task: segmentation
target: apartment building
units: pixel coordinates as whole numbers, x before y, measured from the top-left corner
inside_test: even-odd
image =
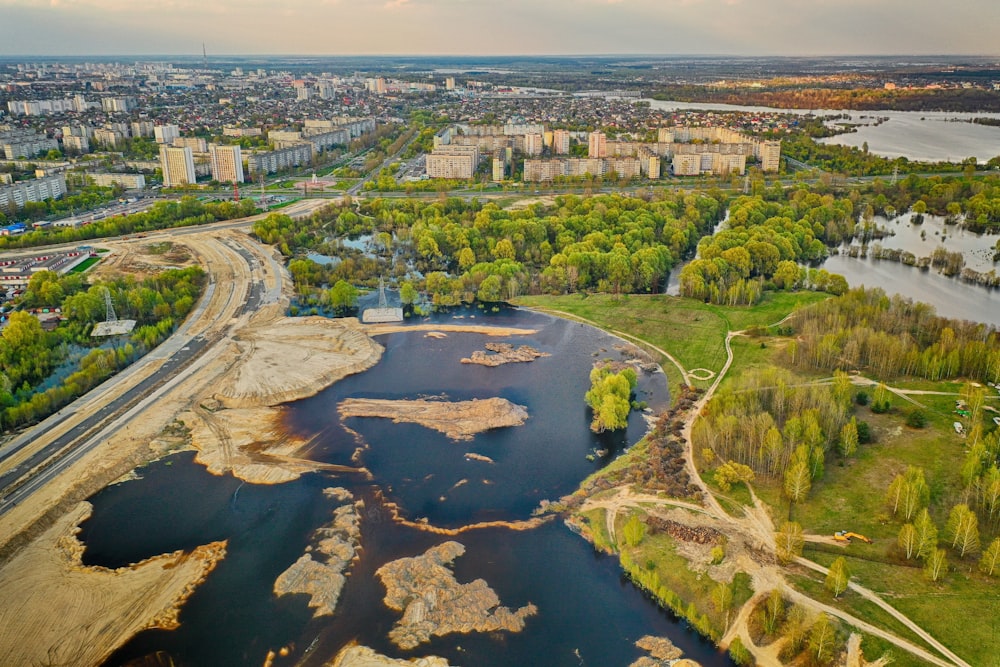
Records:
[[[209,148],[212,180],[224,183],[240,183],[245,181],[240,145],[223,145],[211,144]]]
[[[607,137],[603,132],[595,131],[588,134],[588,157],[593,158],[604,158],[608,156],[607,147]]]
[[[570,148],[570,135],[569,131],[561,129],[553,130],[552,149],[552,153],[556,155],[564,155],[569,154]]]
[[[177,147],[161,145],[160,150],[160,163],[163,174],[163,182],[166,187],[173,187],[186,184],[194,184],[196,180],[196,174],[191,147]]]
[[[0,186],[0,209],[6,209],[12,205],[18,209],[23,208],[27,202],[38,202],[50,199],[56,199],[65,195],[67,191],[65,178],[62,174],[25,181],[16,182],[9,185]]]
[[[247,165],[250,175],[254,176],[261,173],[271,173],[308,164],[313,160],[313,145],[308,143],[299,143],[271,151],[262,151],[251,153],[247,158]]]

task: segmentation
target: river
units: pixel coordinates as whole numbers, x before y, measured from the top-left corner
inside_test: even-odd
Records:
[[[647,634],[669,637],[686,655],[709,667],[731,665],[728,658],[659,608],[623,578],[615,558],[601,555],[557,520],[520,533],[504,528],[477,529],[449,538],[394,523],[378,498],[381,490],[410,519],[423,518],[437,526],[460,526],[483,520],[526,520],[541,501],[571,492],[585,476],[604,465],[646,430],[642,416],[633,412],[627,433],[597,436],[590,432],[583,396],[594,359],[619,358],[618,341],[592,328],[511,308],[469,323],[537,328],[538,334],[508,340],[552,354],[532,362],[490,368],[457,362],[487,342],[482,336],[462,333],[435,340],[415,331],[379,337],[386,350],[379,364],[287,409],[286,424],[290,431],[315,438],[310,456],[328,462],[348,462],[362,438],[362,463],[373,473],[374,481],[322,473],[277,486],[244,484],[231,476],[211,477],[186,451],[142,468],[141,478],[111,486],[92,497],[94,515],[81,526],[87,564],[117,567],[157,554],[228,538],[228,554],[182,609],[178,630],[142,632],[107,661],[110,666],[159,652],[179,666],[261,665],[268,650],[291,646],[291,655],[277,658],[275,665],[323,664],[351,639],[394,657],[444,656],[453,664],[485,666],[520,665],[625,666],[642,655],[633,642]],[[534,603],[539,611],[520,633],[444,636],[407,653],[389,644],[387,633],[399,616],[382,604],[383,589],[373,572],[385,562],[417,554],[450,538],[465,544],[467,551],[453,567],[460,582],[483,577],[508,608]],[[364,501],[361,559],[353,565],[335,617],[313,620],[302,596],[275,597],[271,591],[275,578],[302,554],[314,530],[328,521],[335,502],[321,493],[328,486],[345,486]],[[467,442],[456,442],[422,427],[374,419],[338,420],[336,406],[345,397],[413,398],[441,394],[455,400],[500,396],[528,407],[529,419],[523,426],[486,432]],[[657,409],[669,401],[663,373],[644,374],[637,393]],[[494,463],[466,460],[466,451],[488,456]]]
[[[823,138],[820,142],[859,147],[867,142],[870,152],[892,158],[903,157],[916,161],[945,161],[958,162],[974,156],[980,163],[1000,155],[1000,128],[974,124],[967,121],[977,117],[1000,118],[1000,114],[947,112],[817,110],[791,109],[706,103],[690,103],[645,99],[653,108],[667,111],[682,110],[709,110],[742,112],[830,115],[847,115],[851,118],[837,121],[862,125],[854,132]],[[888,118],[885,122],[875,125],[876,118]]]

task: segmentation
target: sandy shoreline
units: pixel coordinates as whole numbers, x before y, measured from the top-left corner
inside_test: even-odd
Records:
[[[178,626],[178,610],[225,555],[226,542],[215,542],[200,546],[189,553],[177,552],[157,556],[131,566],[115,570],[81,565],[84,548],[77,538],[78,525],[91,514],[90,503],[80,503],[8,563],[0,580],[0,597],[4,602],[0,615],[0,645],[3,649],[5,664],[18,665],[72,664],[77,665],[99,664],[140,630],[151,628],[173,629]],[[52,623],[53,612],[58,615],[60,623]]]

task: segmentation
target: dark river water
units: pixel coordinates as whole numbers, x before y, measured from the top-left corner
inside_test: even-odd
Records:
[[[552,354],[533,362],[489,368],[458,363],[490,339],[474,334],[449,334],[446,339],[426,338],[421,331],[379,337],[387,352],[369,372],[347,378],[314,397],[288,406],[285,425],[292,432],[316,438],[311,457],[328,462],[349,464],[359,438],[341,426],[335,407],[344,397],[414,398],[439,395],[454,400],[500,396],[527,407],[530,417],[524,426],[491,431],[459,443],[422,427],[374,419],[350,419],[346,425],[363,439],[362,463],[374,473],[374,483],[352,475],[311,474],[291,483],[272,486],[247,484],[230,476],[209,476],[187,451],[141,469],[142,478],[112,486],[93,496],[94,514],[82,527],[86,564],[116,567],[162,553],[223,539],[230,540],[226,557],[181,610],[179,630],[142,632],[107,661],[112,666],[159,652],[179,666],[262,665],[267,651],[291,646],[291,655],[274,664],[323,664],[351,639],[394,657],[443,656],[455,665],[508,665],[625,666],[643,654],[633,644],[642,635],[667,636],[691,658],[711,667],[733,664],[722,653],[662,611],[622,577],[615,558],[600,555],[557,520],[527,532],[500,528],[469,530],[454,539],[404,526],[392,521],[379,497],[398,503],[405,517],[453,527],[487,520],[526,520],[542,499],[554,499],[575,489],[582,479],[640,438],[646,428],[640,415],[633,413],[627,433],[609,437],[591,435],[583,396],[595,358],[619,358],[615,340],[591,328],[524,311],[508,310],[499,314],[449,322],[485,323],[537,328],[538,334],[508,339]],[[400,615],[383,606],[384,589],[373,573],[386,562],[419,553],[450,538],[462,543],[468,550],[453,563],[458,582],[484,578],[508,608],[532,603],[539,609],[520,633],[449,635],[404,652],[391,645],[386,635]],[[337,502],[323,496],[322,488],[342,485],[364,500],[361,559],[352,568],[335,616],[313,620],[304,596],[274,597],[273,581],[304,552],[315,529],[327,523]],[[643,375],[638,396],[657,409],[669,402],[663,374]],[[464,458],[467,451],[489,457],[494,464]]]

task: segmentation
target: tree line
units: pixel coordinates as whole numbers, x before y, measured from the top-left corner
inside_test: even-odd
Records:
[[[198,225],[249,216],[256,212],[256,204],[250,199],[244,199],[239,202],[224,201],[204,203],[189,195],[178,200],[157,202],[149,210],[131,215],[108,218],[84,225],[35,230],[14,236],[0,236],[0,250],[85,241],[100,238],[146,232],[166,228]]]
[[[905,376],[917,377],[935,381],[960,377],[986,382],[1000,382],[1000,333],[992,325],[938,317],[932,306],[895,295],[890,297],[880,288],[852,289],[839,297],[821,302],[799,312],[795,320],[795,337],[785,349],[786,360],[793,364],[825,369],[846,368],[861,368],[883,379]]]
[[[54,330],[46,331],[37,317],[24,310],[13,311],[0,337],[0,427],[7,429],[39,421],[86,392],[160,343],[191,310],[204,285],[204,273],[199,267],[165,271],[140,281],[130,276],[88,285],[78,273],[61,276],[52,272],[39,272],[32,277],[22,300],[23,307],[59,309],[64,319]],[[97,340],[89,336],[94,324],[105,317],[105,289],[109,290],[117,314],[124,319],[135,319],[138,325],[124,341]]]
[[[374,199],[331,206],[301,222],[276,214],[254,224],[254,232],[263,242],[275,244],[284,255],[295,258],[296,273],[310,289],[340,281],[373,286],[382,275],[402,281],[412,276],[414,284],[428,292],[434,304],[444,306],[473,301],[482,292],[485,300],[503,300],[525,293],[564,293],[593,290],[615,293],[660,291],[676,261],[693,251],[698,241],[717,222],[725,205],[722,197],[663,192],[649,199],[608,194],[584,198],[570,195],[557,197],[552,204],[539,203],[520,209],[503,209],[495,204],[451,198],[437,201]],[[325,267],[300,256],[309,249],[339,259]],[[368,237],[364,250],[344,239]]]

